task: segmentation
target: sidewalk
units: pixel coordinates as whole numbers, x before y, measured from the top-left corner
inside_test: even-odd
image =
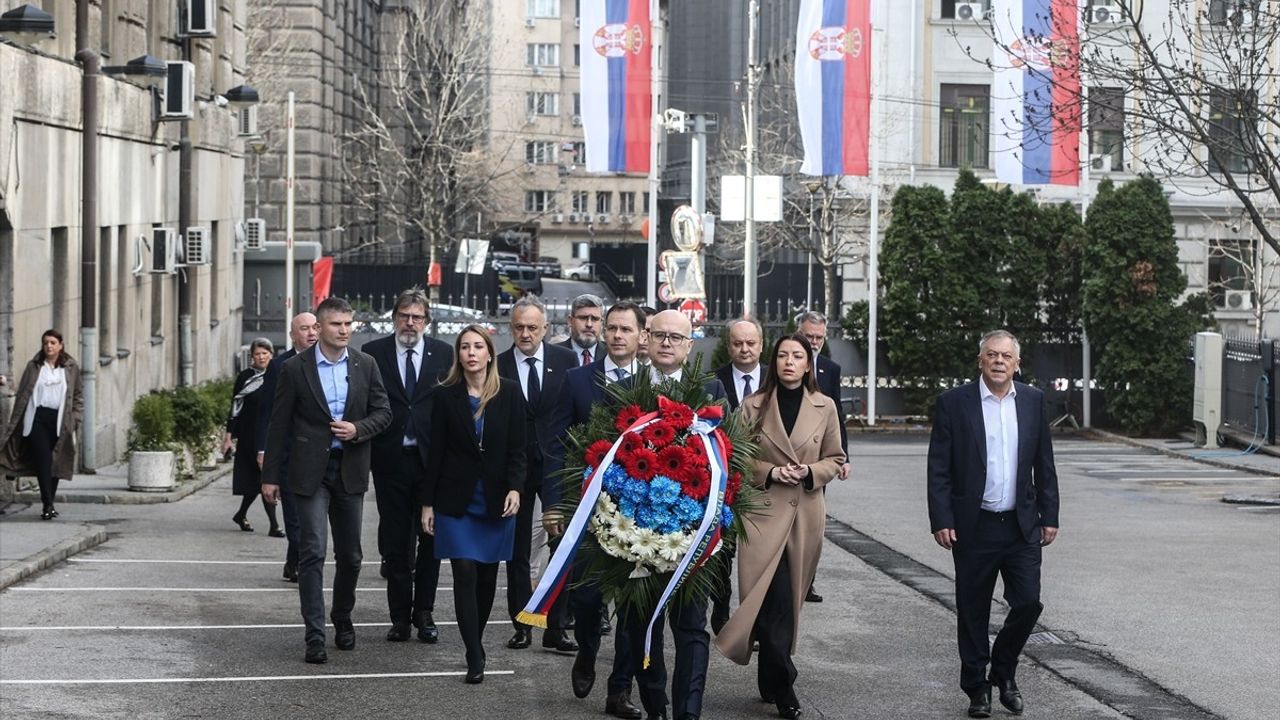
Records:
[[[14,493],[11,502],[0,516],[0,590],[57,564],[71,556],[105,542],[109,537],[103,525],[72,522],[61,519],[42,521],[39,516],[40,499],[38,490],[27,488]],[[140,505],[176,502],[230,474],[232,470],[232,463],[220,463],[215,469],[197,472],[196,476],[179,482],[173,491],[158,493],[129,491],[126,464],[109,465],[92,475],[77,474],[72,481],[60,484],[56,502],[60,504],[84,503]],[[34,485],[30,478],[21,478],[19,488]]]

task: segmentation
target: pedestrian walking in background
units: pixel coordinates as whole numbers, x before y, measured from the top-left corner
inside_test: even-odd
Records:
[[[232,398],[223,444],[224,455],[231,449],[233,438],[237,442],[233,470],[232,493],[242,497],[241,505],[232,520],[243,531],[250,532],[254,529],[246,516],[253,503],[261,494],[261,469],[257,461],[257,425],[266,371],[274,355],[274,347],[267,338],[256,338],[250,345],[251,365],[237,376],[233,385]],[[285,537],[277,521],[276,504],[263,497],[262,502],[270,523],[269,537]]]
[[[0,438],[0,469],[11,475],[35,473],[40,487],[43,520],[50,520],[60,515],[54,505],[59,479],[72,479],[77,459],[77,432],[82,418],[83,400],[79,365],[65,350],[62,334],[50,328],[41,336],[41,348],[24,369],[18,385],[11,416]]]
[[[1015,679],[1018,658],[1043,609],[1040,599],[1040,573],[1043,547],[1053,543],[1058,533],[1059,500],[1050,429],[1042,391],[1012,380],[1020,364],[1020,346],[1015,336],[1000,329],[983,335],[977,360],[981,376],[973,382],[942,394],[937,400],[928,454],[927,493],[931,529],[937,544],[953,553],[962,688],[970,698],[969,717],[990,717],[992,684],[998,688],[1001,705],[1020,715],[1025,705]],[[992,647],[987,640],[991,602],[997,575],[1002,576],[1009,612]]]
[[[498,376],[494,347],[488,333],[479,326],[469,325],[456,337],[454,365],[433,398],[428,462],[420,494],[422,530],[434,536],[437,558],[451,560],[457,623],[466,649],[466,683],[477,684],[484,680],[485,656],[482,639],[495,597],[498,563],[512,559],[516,523],[526,471],[526,405],[519,383]]]
[[[371,441],[391,423],[392,413],[376,362],[366,353],[348,348],[352,330],[353,308],[342,298],[329,297],[318,306],[319,342],[282,365],[274,398],[263,475],[262,495],[271,502],[279,497],[279,485],[286,482],[297,506],[300,531],[298,576],[301,608],[305,626],[306,663],[326,663],[323,570],[330,526],[333,532],[334,569],[331,618],[337,649],[354,650],[356,638],[351,616],[362,558],[361,535],[363,501],[369,484]]]
[[[816,352],[801,334],[779,339],[775,344],[761,389],[742,399],[740,408],[746,420],[760,423],[758,440],[761,450],[752,482],[764,490],[763,510],[748,523],[745,541],[738,549],[739,606],[716,637],[716,647],[737,664],[749,664],[753,639],[759,642],[758,685],[762,701],[775,704],[780,718],[799,718],[801,710],[794,686],[798,674],[793,661],[802,607],[817,567],[824,537],[826,511],[822,488],[838,475],[847,458],[840,439],[839,418],[833,401],[820,391],[811,370]]]

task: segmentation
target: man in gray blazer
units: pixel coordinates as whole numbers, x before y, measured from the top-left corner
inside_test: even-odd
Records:
[[[274,396],[261,493],[269,501],[276,501],[282,481],[294,495],[300,524],[300,539],[298,572],[301,607],[305,625],[306,663],[326,663],[324,620],[323,572],[328,527],[332,526],[336,567],[331,618],[335,634],[335,645],[343,651],[355,648],[355,636],[351,618],[362,555],[360,540],[364,494],[368,488],[371,454],[369,441],[389,426],[393,416],[376,361],[367,354],[347,347],[352,333],[352,307],[342,298],[328,298],[317,307],[319,338],[316,344],[283,364]],[[281,470],[287,452],[287,470]]]

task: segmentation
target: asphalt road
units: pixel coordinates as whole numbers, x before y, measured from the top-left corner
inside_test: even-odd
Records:
[[[369,495],[363,532],[366,563],[355,613],[359,643],[352,653],[330,648],[328,665],[305,665],[296,588],[279,580],[284,541],[268,538],[260,508],[249,515],[259,532],[239,533],[228,519],[236,507],[225,480],[179,503],[147,506],[65,505],[62,516],[107,525],[109,542],[0,593],[0,717],[246,717],[603,718],[603,675],[590,698],[576,701],[569,691],[570,658],[538,650],[509,651],[502,590],[488,631],[489,667],[484,685],[464,686],[462,646],[455,631],[447,563],[436,614],[442,630],[441,644],[387,643],[385,600],[376,565],[376,509]],[[1206,479],[1204,467],[1107,445],[1060,442],[1064,536],[1046,557],[1044,624],[1070,643],[1085,642],[1222,717],[1274,717],[1276,689],[1277,514],[1246,512],[1215,502],[1219,486],[1266,483],[1252,476]],[[817,585],[827,602],[806,605],[797,657],[799,695],[809,718],[962,718],[966,700],[958,690],[953,615],[944,605],[893,578],[834,542],[826,543]],[[854,440],[854,478],[829,492],[830,515],[947,574],[950,558],[930,544],[923,507],[923,439]],[[1033,718],[1109,718],[1123,715],[1061,677],[1060,669],[1026,662],[1019,676]],[[754,667],[735,667],[712,650],[704,718],[768,718],[776,715],[757,700]],[[1170,483],[1194,476],[1196,484],[1164,486],[1136,479],[1148,471]],[[4,522],[34,520],[31,508]]]

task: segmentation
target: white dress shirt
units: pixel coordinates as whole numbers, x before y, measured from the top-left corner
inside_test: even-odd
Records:
[[[1018,430],[1015,398],[1017,389],[1013,385],[1003,398],[997,398],[986,385],[985,379],[980,377],[979,386],[987,454],[986,479],[981,508],[991,512],[1004,512],[1014,509],[1016,495]]]
[[[402,382],[402,387],[407,387],[408,379],[405,372],[405,358],[410,349],[414,351],[413,360],[416,373],[415,382],[422,378],[423,357],[425,346],[425,336],[420,336],[418,342],[411,348],[406,348],[397,341],[395,345],[397,354],[397,366]],[[401,443],[406,447],[412,447],[417,445],[417,438],[406,435]]]
[[[682,374],[683,368],[678,368],[673,374],[667,375],[654,366],[650,366],[651,374],[651,380],[652,384],[657,385],[668,380],[675,382],[680,382],[682,378]]]
[[[579,364],[582,364],[582,355],[584,351],[588,353],[592,363],[598,359],[597,353],[601,346],[599,342],[591,348],[585,348],[581,347],[575,342],[571,341],[571,345]]]
[[[738,396],[739,402],[747,396],[744,392],[745,387],[744,378],[750,376],[751,378],[751,392],[753,393],[759,390],[761,377],[761,367],[758,363],[751,372],[744,373],[734,366],[732,372],[735,385],[735,392]]]
[[[634,359],[628,366],[620,366],[616,364],[610,356],[606,355],[604,361],[604,373],[607,383],[612,383],[631,376],[636,370],[638,366]],[[624,372],[621,379],[616,371],[620,369]]]
[[[544,364],[544,352],[543,343],[538,343],[536,352],[531,356],[524,353],[519,347],[513,346],[513,354],[519,379],[526,401],[529,395],[528,388],[530,366],[526,359],[531,357],[535,359],[534,366],[537,370],[540,387],[543,376]]]

